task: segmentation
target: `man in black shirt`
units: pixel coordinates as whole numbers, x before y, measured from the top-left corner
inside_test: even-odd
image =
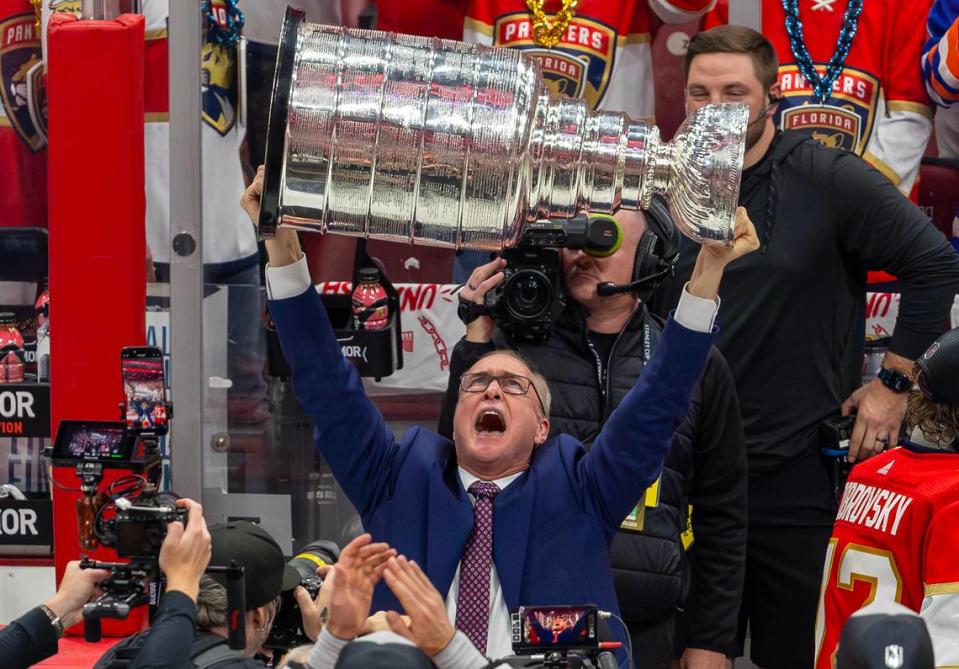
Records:
[[[702,377],[693,390],[689,414],[677,430],[662,473],[632,514],[623,521],[610,549],[617,598],[633,644],[633,657],[640,669],[668,667],[674,655],[674,630],[677,611],[686,610],[676,640],[686,668],[697,669],[723,668],[736,640],[736,617],[742,592],[746,540],[745,457],[741,424],[732,375],[718,351],[712,350]],[[580,250],[562,250],[563,283],[569,300],[546,341],[533,343],[513,339],[495,327],[493,319],[480,308],[464,315],[468,332],[453,350],[448,388],[438,428],[439,433],[450,437],[462,374],[482,356],[498,347],[514,349],[536,366],[548,381],[552,401],[543,401],[550,418],[550,435],[569,434],[589,444],[639,377],[662,336],[662,321],[650,315],[643,300],[656,282],[648,279],[668,271],[675,257],[679,236],[663,203],[656,199],[648,212],[621,211],[615,215],[623,230],[621,248],[608,257],[594,257]],[[505,261],[499,259],[477,268],[459,294],[466,306],[483,304],[486,292],[502,281]],[[647,279],[640,288],[606,296],[598,294],[597,285],[604,282],[625,286],[639,277]],[[694,543],[687,560],[688,533],[684,538],[691,505]]]
[[[897,441],[915,359],[945,329],[953,296],[959,288],[959,257],[932,224],[885,177],[852,154],[829,149],[793,131],[778,132],[771,119],[781,93],[774,47],[762,35],[744,27],[724,26],[694,36],[685,59],[687,112],[715,102],[748,102],[751,113],[740,198],[756,226],[762,249],[728,268],[720,291],[724,307],[717,344],[733,370],[743,415],[749,471],[749,538],[740,635],[750,623],[753,661],[762,666],[809,668],[813,663],[814,626],[824,555],[837,508],[830,465],[820,455],[816,428],[827,416],[859,410],[848,459],[861,460]],[[863,361],[866,272],[878,268],[896,275],[903,286],[899,316],[881,377],[860,388]],[[675,305],[678,293],[691,271],[696,245],[684,239],[676,277],[665,282],[651,303],[654,310],[664,314]]]

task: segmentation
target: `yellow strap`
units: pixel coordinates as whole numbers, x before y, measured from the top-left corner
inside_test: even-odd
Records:
[[[302,553],[298,555],[293,559],[305,559],[315,563],[318,567],[322,567],[327,566],[327,563],[318,557],[312,554],[308,553]]]

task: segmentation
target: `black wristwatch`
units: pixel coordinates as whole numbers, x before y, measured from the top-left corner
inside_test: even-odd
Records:
[[[490,315],[490,310],[484,305],[462,299],[459,299],[457,309],[457,316],[465,325],[469,325],[473,321],[482,316]]]
[[[61,618],[54,613],[48,606],[40,604],[39,608],[44,615],[48,618],[56,634],[57,639],[63,638],[65,631]]]
[[[884,386],[896,393],[904,393],[911,390],[913,383],[909,377],[901,372],[893,369],[882,367],[878,372],[877,377]]]

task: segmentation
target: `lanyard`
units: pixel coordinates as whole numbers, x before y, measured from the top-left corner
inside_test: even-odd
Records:
[[[604,361],[595,347],[590,337],[587,335],[587,345],[594,358],[597,377],[601,394],[605,400],[607,394],[608,370],[608,361]],[[642,356],[644,365],[648,362],[651,356],[651,343],[650,326],[647,318],[643,324]],[[612,353],[622,335],[621,331],[610,350],[609,358],[612,359]]]

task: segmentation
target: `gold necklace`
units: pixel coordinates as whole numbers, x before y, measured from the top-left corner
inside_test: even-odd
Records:
[[[43,0],[29,0],[34,10],[35,18],[34,26],[36,38],[40,40],[42,23],[41,19],[42,13],[42,4]]]
[[[561,10],[551,19],[544,13],[543,8],[546,0],[526,0],[526,4],[533,16],[533,36],[536,43],[549,49],[557,45],[566,31],[570,21],[574,16],[579,0],[563,0]]]

